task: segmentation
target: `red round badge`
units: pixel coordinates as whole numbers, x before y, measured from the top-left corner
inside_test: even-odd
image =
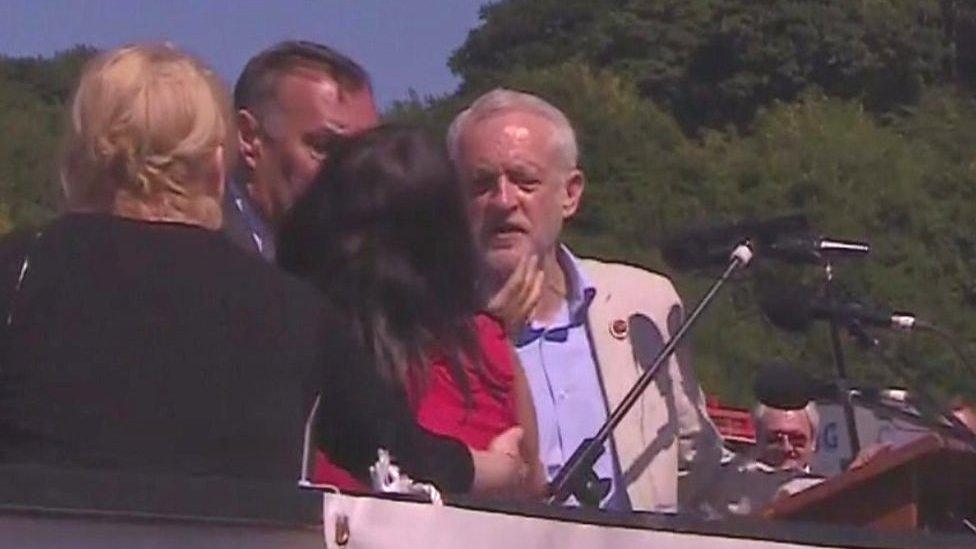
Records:
[[[616,339],[623,339],[627,337],[628,331],[628,324],[625,320],[621,319],[615,319],[610,324],[610,332],[612,336]]]

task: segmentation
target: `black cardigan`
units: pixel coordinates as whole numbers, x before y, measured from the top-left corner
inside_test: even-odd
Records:
[[[103,215],[71,214],[58,219],[46,227],[39,238],[19,233],[0,242],[0,312],[12,314],[0,382],[0,460],[89,468],[223,476],[294,481],[299,473],[304,415],[315,392],[312,380],[324,356],[320,307],[315,290],[235,248],[218,233],[182,224],[141,222]],[[30,261],[20,292],[14,292],[15,281],[26,254]]]
[[[413,477],[433,481],[450,491],[466,491],[474,475],[470,455],[461,443],[431,435],[415,426],[402,395],[381,383],[346,334],[341,320],[330,316],[317,291],[234,246],[222,234],[182,224],[141,222],[103,215],[68,214],[47,225],[38,239],[29,233],[14,234],[0,241],[0,463],[20,463],[186,475],[211,475],[293,482],[299,475],[305,415],[317,391],[322,395],[318,425],[319,439],[335,461],[363,479],[380,445],[389,448]],[[29,266],[19,293],[13,288],[26,255]],[[7,312],[12,314],[12,325],[5,330]]]

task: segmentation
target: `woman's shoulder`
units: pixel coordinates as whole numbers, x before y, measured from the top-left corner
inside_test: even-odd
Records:
[[[477,335],[484,357],[484,366],[493,378],[510,379],[513,375],[514,370],[511,344],[500,321],[485,313],[480,313],[475,316],[475,324]]]
[[[488,313],[484,312],[480,312],[475,315],[475,326],[479,337],[484,337],[488,336],[501,339],[506,339],[506,335],[501,321]]]
[[[478,313],[475,317],[475,328],[478,339],[484,351],[489,359],[494,357],[494,355],[510,357],[511,349],[511,344],[500,321],[493,317],[485,313]]]

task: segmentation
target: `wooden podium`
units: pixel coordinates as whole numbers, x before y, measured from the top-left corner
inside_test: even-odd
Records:
[[[878,457],[861,468],[845,472],[808,489],[776,501],[761,513],[765,518],[809,521],[862,526],[885,531],[926,530],[931,531],[957,531],[966,530],[963,520],[976,518],[976,452],[960,441],[933,434],[929,434]]]

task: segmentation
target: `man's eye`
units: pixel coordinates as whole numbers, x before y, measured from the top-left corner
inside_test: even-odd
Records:
[[[509,177],[514,184],[523,189],[529,190],[533,189],[541,184],[541,180],[539,178],[525,174],[511,174]]]
[[[479,195],[489,191],[494,186],[496,179],[492,174],[478,174],[471,180],[470,189],[473,194]]]

